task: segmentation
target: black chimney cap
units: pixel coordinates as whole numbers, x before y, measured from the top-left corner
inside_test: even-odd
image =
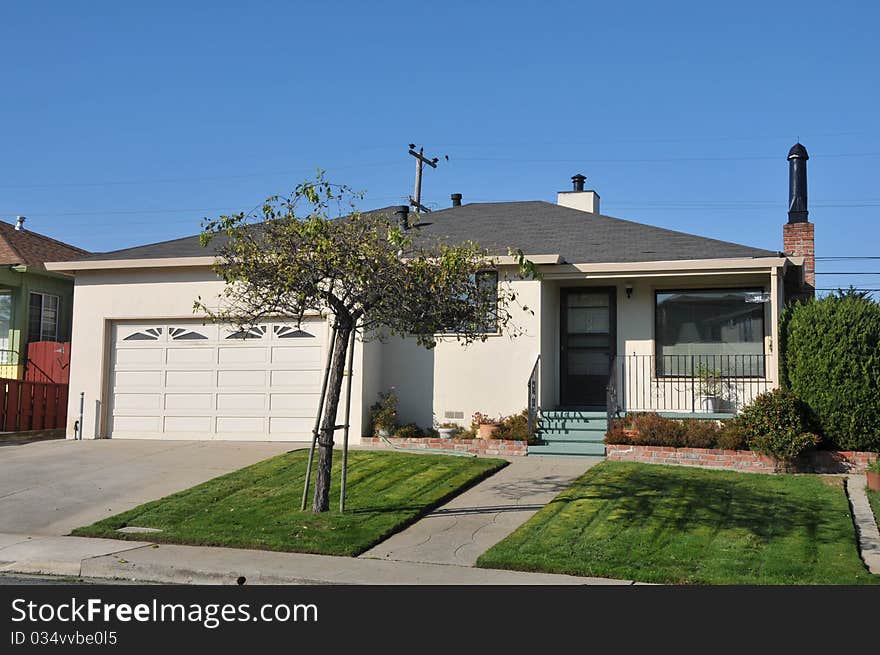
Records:
[[[572,177],[573,187],[574,191],[579,192],[584,190],[584,184],[586,180],[585,176],[581,174],[577,174]]]
[[[802,144],[798,142],[790,149],[787,159],[791,160],[791,159],[795,158],[807,160],[810,159],[806,149]]]
[[[450,197],[451,197],[452,205],[454,207],[461,206],[462,202],[462,193],[452,193]]]
[[[408,223],[409,205],[400,205],[395,207],[393,212],[397,220],[398,225],[401,229],[405,230],[409,227]]]

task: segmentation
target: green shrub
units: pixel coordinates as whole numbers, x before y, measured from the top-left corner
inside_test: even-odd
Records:
[[[372,405],[370,409],[370,417],[374,431],[381,429],[393,430],[396,424],[398,400],[393,388],[389,389],[391,390],[379,393],[379,400]]]
[[[638,430],[638,436],[633,440],[635,445],[683,447],[685,430],[683,425],[677,421],[663,417],[655,413],[634,414],[631,423],[631,429]]]
[[[521,411],[523,412],[502,418],[492,438],[501,439],[526,440],[530,442],[534,441],[534,435],[529,435],[528,424],[528,410]]]
[[[815,414],[822,434],[834,447],[844,450],[865,450],[880,451],[880,304],[856,294],[842,294],[792,305],[783,312],[780,333],[783,370],[782,383],[803,400]]]
[[[696,419],[686,419],[681,422],[683,429],[683,442],[684,446],[692,448],[716,448],[718,439],[721,432],[721,428],[716,421],[712,420]]]
[[[787,460],[795,458],[808,449],[820,444],[820,439],[813,431],[813,425],[808,407],[795,395],[785,389],[776,389],[758,396],[733,420],[745,435],[750,449],[778,459]]]
[[[395,437],[404,438],[421,438],[425,436],[424,432],[416,423],[410,423],[399,427],[395,429],[394,435]]]
[[[880,457],[877,458],[867,466],[867,471],[875,473],[880,473]]]
[[[716,443],[716,448],[727,450],[746,450],[749,448],[747,435],[740,422],[733,420],[725,421],[718,435]]]
[[[632,413],[623,418],[613,420],[604,440],[609,444],[702,448],[716,448],[722,429],[715,420],[689,419],[677,420],[665,418],[655,413]],[[627,434],[625,430],[636,431],[638,434]]]

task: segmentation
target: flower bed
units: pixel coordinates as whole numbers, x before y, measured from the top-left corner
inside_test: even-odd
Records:
[[[791,462],[781,461],[750,450],[729,450],[702,448],[680,448],[664,446],[649,446],[618,444],[606,444],[606,455],[609,460],[690,466],[762,473],[794,472],[811,473],[863,473],[869,464],[879,457],[877,453],[853,451],[812,451]]]
[[[390,437],[386,440],[393,445],[403,448],[460,451],[489,456],[526,456],[528,452],[527,440],[491,439],[450,439],[428,438],[410,438]],[[361,443],[365,445],[389,448],[385,440],[379,437],[363,437]]]

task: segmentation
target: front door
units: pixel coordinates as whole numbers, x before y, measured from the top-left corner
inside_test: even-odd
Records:
[[[561,404],[565,406],[589,406],[604,407],[606,403],[606,389],[615,352],[615,325],[614,314],[615,288],[561,288],[561,312],[561,367]]]

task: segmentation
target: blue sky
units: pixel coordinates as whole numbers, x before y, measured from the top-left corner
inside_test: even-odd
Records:
[[[421,143],[431,155],[451,158],[425,174],[424,201],[436,207],[447,207],[452,191],[471,201],[554,199],[556,191],[570,188],[569,176],[581,171],[601,194],[603,213],[766,248],[781,249],[781,226],[786,219],[787,151],[798,137],[808,147],[810,207],[820,256],[879,256],[880,162],[877,3],[741,2],[734,3],[536,2],[258,2],[4,3],[0,15],[0,219],[28,215],[30,228],[98,252],[197,233],[202,216],[251,208],[267,195],[287,190],[321,166],[332,179],[367,191],[366,208],[399,203],[412,191],[413,165],[406,144]],[[822,276],[818,286],[880,286],[880,276]],[[880,271],[880,262],[819,262],[819,270]]]

